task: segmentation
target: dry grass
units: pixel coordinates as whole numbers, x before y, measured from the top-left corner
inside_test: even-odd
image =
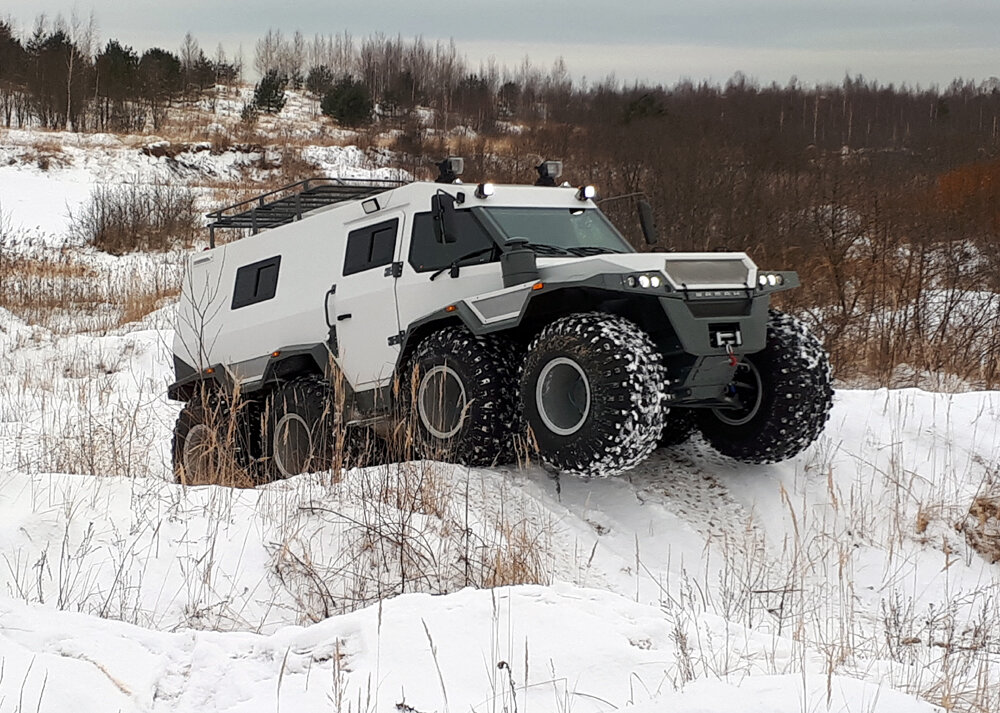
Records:
[[[60,143],[44,136],[31,144],[22,160],[34,163],[40,170],[47,171],[54,168],[60,168],[68,166],[69,162]]]
[[[99,263],[86,263],[64,251],[40,251],[37,257],[0,254],[0,305],[30,324],[43,326],[57,333],[67,334],[79,331],[105,332],[139,320],[174,301],[180,293],[180,265],[163,261],[147,275],[115,270]]]
[[[992,495],[980,495],[975,498],[968,512],[969,517],[960,522],[955,528],[964,533],[966,540],[971,547],[992,563],[1000,562],[1000,496]]]

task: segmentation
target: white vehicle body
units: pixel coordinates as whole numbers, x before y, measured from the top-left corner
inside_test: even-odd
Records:
[[[265,201],[302,183],[214,213],[211,236],[217,228],[251,228],[253,234],[192,256],[183,285],[174,346],[176,379],[168,395],[188,402],[175,427],[174,462],[182,482],[210,482],[216,471],[209,446],[221,436],[212,412],[236,413],[238,460],[249,469],[260,463],[269,477],[283,477],[330,464],[331,423],[389,433],[396,422],[415,418],[422,450],[483,465],[508,456],[520,418],[526,419],[544,459],[562,469],[585,474],[619,472],[647,456],[668,430],[689,433],[688,421],[666,419],[674,409],[701,411],[700,429],[718,450],[757,462],[769,462],[799,451],[816,437],[830,409],[829,370],[821,345],[769,307],[771,293],[798,286],[795,272],[761,273],[746,253],[637,253],[595,205],[592,187],[459,184],[443,174],[439,183],[352,182],[311,178],[300,192]],[[651,239],[649,205],[640,205],[644,234]],[[780,426],[790,418],[803,421],[793,430]],[[241,411],[231,396],[248,399]],[[787,404],[768,395],[780,389]]]

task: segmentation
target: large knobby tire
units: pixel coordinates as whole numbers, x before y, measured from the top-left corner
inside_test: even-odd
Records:
[[[658,445],[662,448],[676,446],[686,442],[698,428],[692,409],[672,408],[665,413],[663,430]]]
[[[275,389],[269,398],[265,409],[263,437],[266,473],[270,479],[281,479],[300,474],[329,470],[337,465],[339,449],[343,439],[338,439],[338,427],[336,423],[334,390],[323,377],[317,375],[297,377],[285,382]]]
[[[462,327],[454,326],[441,329],[422,340],[409,361],[408,373],[404,379],[402,401],[409,411],[421,455],[471,465],[491,465],[511,458],[517,406],[515,346],[495,335],[476,336]]]
[[[738,409],[700,410],[696,416],[702,435],[715,450],[739,461],[758,464],[779,462],[797,455],[817,439],[828,419],[833,397],[831,368],[827,354],[821,343],[800,320],[772,309],[769,315],[766,345],[763,351],[743,356],[729,390],[743,406]]]
[[[543,329],[530,345],[522,372],[520,390],[524,415],[542,458],[560,471],[589,476],[606,476],[619,474],[647,457],[657,446],[664,427],[664,373],[659,352],[648,336],[636,325],[621,316],[595,312],[574,314],[558,319]]]
[[[248,401],[233,409],[229,399],[218,392],[197,392],[180,411],[173,433],[172,452],[173,469],[176,482],[187,485],[205,485],[210,484],[241,487],[247,487],[257,484],[251,472],[255,454],[253,434],[257,429],[259,415],[253,403]]]

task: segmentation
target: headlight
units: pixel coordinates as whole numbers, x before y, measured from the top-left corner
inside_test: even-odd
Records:
[[[661,274],[651,273],[649,274],[641,274],[629,275],[624,278],[624,282],[627,287],[633,288],[638,287],[646,289],[658,289],[664,285],[664,281]]]
[[[784,283],[784,279],[781,274],[773,273],[760,273],[758,277],[758,282],[761,287],[774,286],[782,285]]]

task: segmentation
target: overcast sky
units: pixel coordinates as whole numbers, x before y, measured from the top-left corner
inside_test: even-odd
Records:
[[[96,0],[87,3],[60,0],[4,0],[1,11],[23,32],[29,31],[38,12],[86,15],[94,13],[102,42],[113,37],[140,50],[154,45],[177,51],[186,32],[191,31],[210,57],[220,41],[231,55],[242,45],[247,68],[252,66],[254,42],[271,27],[289,35],[297,29],[307,36],[347,31],[358,38],[377,32],[431,40],[452,38],[473,66],[491,56],[513,68],[528,54],[533,63],[546,69],[561,55],[575,79],[599,80],[612,73],[619,79],[671,84],[683,78],[723,82],[738,70],[764,83],[786,83],[793,74],[804,83],[840,82],[846,74],[897,83],[945,85],[956,77],[982,79],[1000,75],[1000,0],[577,0],[415,0],[391,2],[387,0]]]

